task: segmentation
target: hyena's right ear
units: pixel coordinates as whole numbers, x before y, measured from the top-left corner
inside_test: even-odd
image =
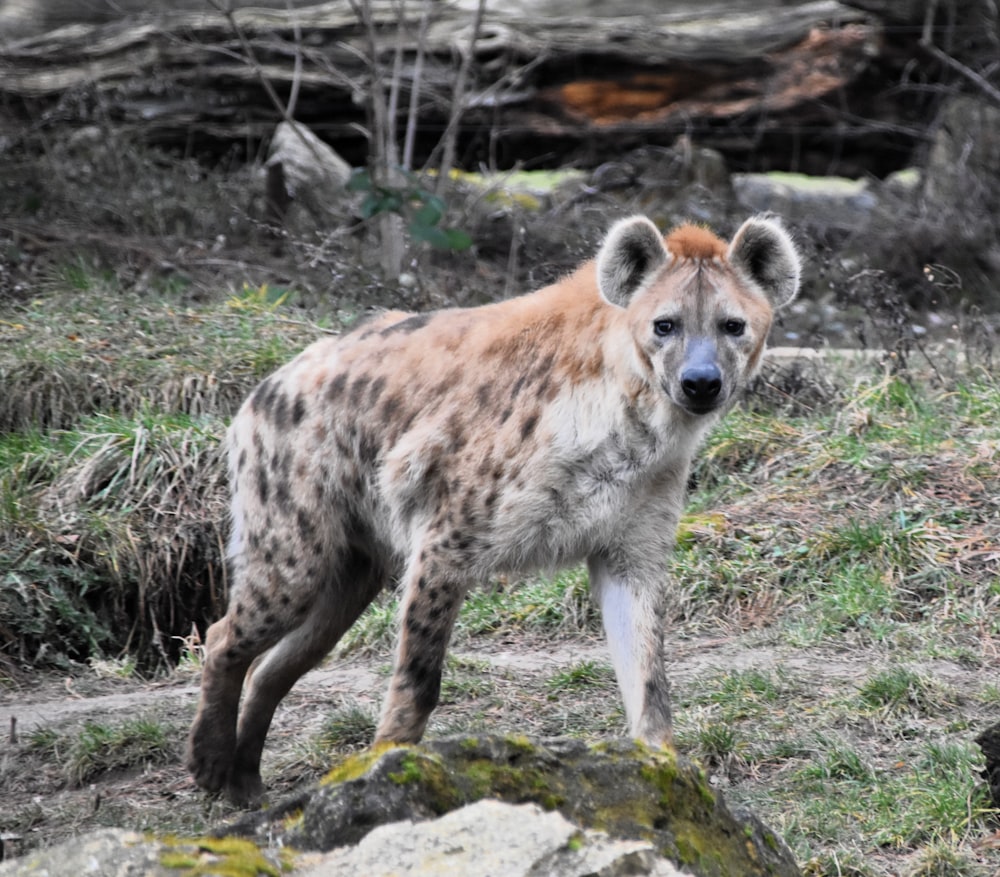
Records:
[[[625,308],[631,299],[642,287],[651,274],[668,260],[669,255],[660,232],[650,220],[640,215],[618,221],[610,230],[597,255],[597,273],[599,290],[603,298],[611,304]]]

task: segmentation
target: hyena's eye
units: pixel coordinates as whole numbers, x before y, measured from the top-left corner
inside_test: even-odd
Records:
[[[676,327],[675,321],[668,319],[659,319],[654,321],[653,326],[655,334],[660,337],[664,337],[670,335],[675,331]]]
[[[736,319],[731,319],[726,321],[722,324],[722,328],[725,333],[735,337],[743,335],[746,327],[745,321]]]

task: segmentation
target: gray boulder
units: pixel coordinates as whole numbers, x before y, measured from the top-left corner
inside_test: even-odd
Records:
[[[374,829],[356,846],[338,849],[304,872],[304,877],[387,877],[404,874],[432,874],[438,877],[467,877],[474,874],[495,877],[617,877],[621,875],[676,877],[682,875],[673,865],[657,855],[651,844],[642,841],[614,840],[601,832],[583,831],[556,812],[548,812],[535,804],[512,805],[485,799],[431,821],[394,823]]]
[[[658,854],[698,877],[770,875],[788,877],[800,874],[792,856],[780,838],[749,813],[731,810],[719,793],[711,788],[700,768],[671,752],[657,751],[623,740],[594,744],[568,739],[536,741],[518,737],[477,736],[435,740],[416,747],[389,747],[347,758],[316,787],[293,802],[256,813],[220,831],[276,841],[292,849],[325,851],[357,843],[379,824],[432,819],[487,797],[513,803],[534,803],[585,829],[604,832],[613,839],[646,841]]]

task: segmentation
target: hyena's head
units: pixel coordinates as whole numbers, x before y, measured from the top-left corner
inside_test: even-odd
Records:
[[[675,405],[696,416],[722,410],[757,372],[775,309],[791,301],[799,287],[800,261],[790,237],[776,219],[752,218],[745,222],[728,245],[703,228],[684,225],[664,239],[653,223],[641,216],[620,221],[612,227],[597,256],[597,275],[601,295],[611,304],[625,309],[640,360]]]

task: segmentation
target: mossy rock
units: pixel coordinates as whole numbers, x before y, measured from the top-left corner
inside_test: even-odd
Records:
[[[709,787],[701,768],[669,751],[657,751],[624,740],[595,744],[569,739],[537,741],[522,737],[483,736],[440,739],[418,746],[387,747],[352,756],[335,766],[319,786],[295,800],[302,817],[288,821],[283,805],[255,815],[225,830],[280,838],[283,845],[300,850],[325,850],[356,843],[376,826],[395,821],[431,819],[469,803],[490,797],[511,803],[535,802],[583,827],[601,830],[616,838],[647,840],[664,856],[699,877],[751,877],[756,874],[789,877],[800,873],[785,843],[751,814],[733,812],[718,792]]]

